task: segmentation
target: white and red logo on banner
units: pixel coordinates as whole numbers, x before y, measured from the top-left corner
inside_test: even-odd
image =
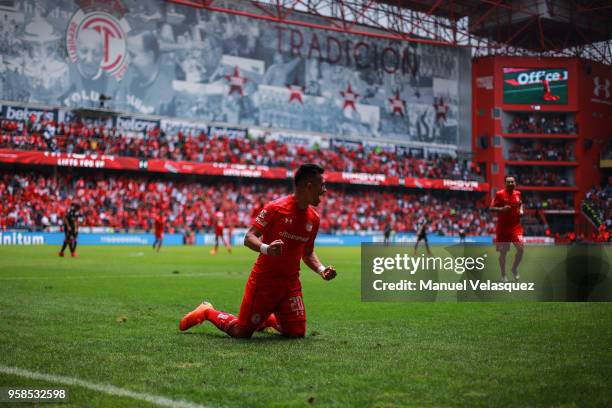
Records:
[[[85,0],[78,2],[81,7],[70,19],[66,33],[66,45],[70,60],[74,63],[78,62],[80,57],[78,47],[81,36],[87,35],[87,29],[97,32],[101,36],[103,47],[103,56],[100,62],[100,73],[105,72],[119,80],[123,77],[128,68],[127,49],[127,34],[130,30],[130,26],[124,16],[127,10],[118,0],[101,2]]]

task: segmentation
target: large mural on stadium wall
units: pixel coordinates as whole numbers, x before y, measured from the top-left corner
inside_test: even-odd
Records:
[[[105,105],[121,111],[182,117],[237,124],[320,132],[339,135],[379,137],[383,135],[409,141],[455,144],[457,140],[457,122],[459,99],[458,63],[470,60],[467,51],[454,48],[345,35],[337,32],[282,25],[223,13],[206,11],[156,0],[24,0],[2,2],[0,9],[1,32],[0,39],[0,98],[4,100],[68,106],[99,106],[101,95],[112,98]]]

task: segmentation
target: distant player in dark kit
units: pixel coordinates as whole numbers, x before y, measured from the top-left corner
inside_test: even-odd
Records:
[[[155,218],[154,223],[154,228],[155,240],[153,244],[153,249],[159,252],[162,245],[165,226],[166,220],[162,214],[158,214]]]
[[[207,320],[232,337],[249,338],[256,330],[275,329],[286,337],[299,338],[306,336],[306,315],[299,276],[301,260],[325,280],[332,280],[337,274],[333,266],[324,266],[314,251],[314,242],[318,231],[320,219],[314,207],[320,203],[320,198],[326,191],[322,168],[314,164],[302,164],[294,176],[295,193],[268,203],[253,221],[245,237],[244,245],[256,252],[260,253],[249,277],[238,316],[216,310],[211,304],[205,301],[180,321],[179,328],[184,331]]]
[[[524,254],[523,231],[520,221],[520,219],[523,214],[523,210],[521,193],[516,188],[516,179],[512,176],[505,176],[505,189],[496,192],[491,205],[490,210],[498,213],[496,233],[496,237],[495,241],[497,250],[500,254],[499,261],[502,281],[507,282],[506,267],[506,256],[510,248],[511,242],[515,246],[517,251],[512,268],[513,277],[517,280],[520,278],[518,267]]]
[[[428,224],[426,219],[420,226],[417,231],[417,238],[414,249],[414,254],[416,255],[418,248],[419,242],[422,241],[425,243],[426,250],[428,254],[428,255],[432,255],[432,253],[428,245],[427,230]]]
[[[64,257],[64,252],[67,246],[69,247],[72,257],[77,257],[76,253],[78,232],[78,219],[80,216],[80,204],[74,201],[67,212],[63,218],[63,226],[65,237],[62,247],[59,253],[59,257]]]
[[[229,253],[231,253],[231,245],[224,235],[225,223],[225,215],[218,206],[213,217],[213,222],[215,234],[215,244],[214,248],[210,251],[211,255],[215,255],[218,251],[219,241],[222,240],[225,246]]]
[[[466,236],[466,232],[464,228],[460,228],[459,231],[459,235],[460,243],[465,243]]]
[[[384,245],[389,245],[390,243],[390,239],[393,231],[392,230],[391,223],[387,223],[385,226],[384,233]]]

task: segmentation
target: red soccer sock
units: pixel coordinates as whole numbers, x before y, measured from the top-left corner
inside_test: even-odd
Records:
[[[216,326],[220,330],[227,333],[230,328],[236,323],[238,319],[234,315],[230,314],[210,308],[211,309],[206,310],[205,315],[206,319]]]
[[[258,327],[258,331],[262,331],[266,328],[270,327],[278,331],[279,332],[281,332],[281,328],[274,314],[270,314],[270,316]]]

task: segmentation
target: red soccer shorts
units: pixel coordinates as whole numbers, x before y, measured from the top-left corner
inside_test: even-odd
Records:
[[[248,331],[255,331],[261,323],[265,321],[271,313],[274,313],[278,322],[282,328],[293,328],[301,326],[305,332],[306,317],[302,294],[300,280],[294,279],[288,281],[282,280],[277,280],[269,281],[254,278],[251,276],[247,283],[238,318],[238,324]]]
[[[524,242],[522,233],[498,233],[495,240],[497,251],[505,250],[507,251],[510,247],[511,243],[517,246],[523,246]]]
[[[156,231],[155,236],[156,240],[161,240],[163,237],[163,233],[157,233]]]

